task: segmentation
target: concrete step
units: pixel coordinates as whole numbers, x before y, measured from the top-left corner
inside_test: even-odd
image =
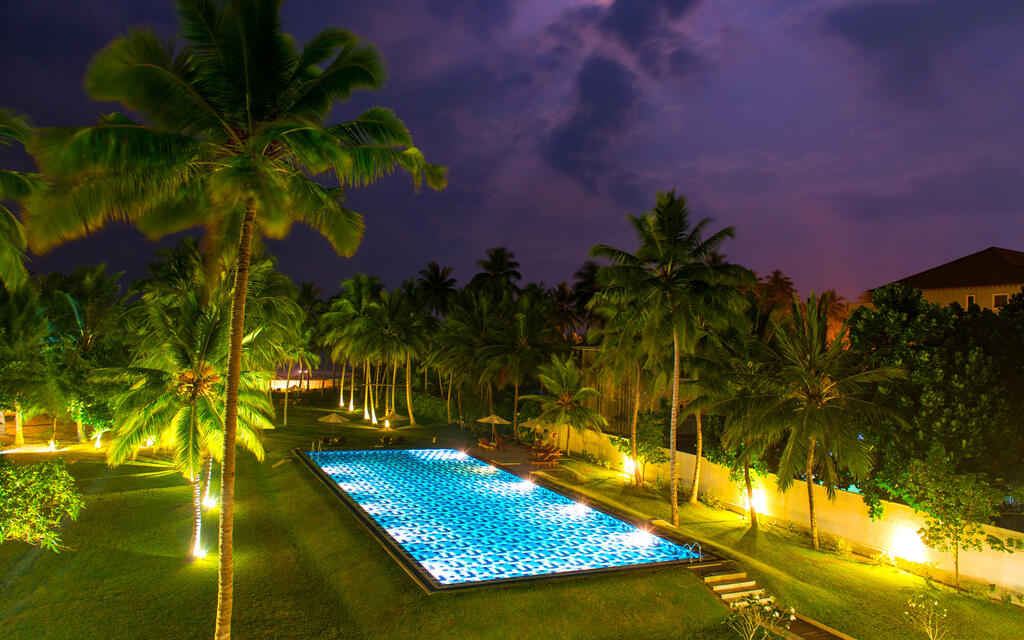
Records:
[[[708,560],[706,561],[702,561],[690,563],[685,566],[690,569],[697,571],[708,568],[724,566],[732,563],[730,561],[720,560]]]
[[[741,580],[747,577],[746,572],[733,570],[723,572],[706,574],[702,576],[705,583],[711,584],[716,583]]]
[[[734,591],[722,592],[717,592],[723,601],[728,602],[733,602],[741,600],[749,595],[760,596],[766,592],[763,588],[752,587],[748,587],[744,588],[740,588]]]
[[[756,586],[756,581],[752,580],[742,581],[730,582],[719,584],[714,584],[711,588],[717,593],[730,592],[738,589],[754,587]]]

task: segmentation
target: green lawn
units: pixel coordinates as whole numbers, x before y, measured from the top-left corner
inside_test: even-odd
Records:
[[[927,593],[949,610],[948,622],[952,630],[949,637],[958,640],[1019,640],[1024,637],[1024,609],[953,593],[952,589],[931,586],[921,577],[856,556],[843,557],[811,551],[808,537],[777,526],[762,525],[756,535],[743,519],[731,512],[683,504],[680,513],[680,532],[686,537],[700,541],[705,547],[738,561],[783,604],[827,625],[861,640],[903,640],[916,637],[906,625],[904,613],[906,601],[918,593]],[[669,519],[670,510],[667,501],[652,490],[637,490],[624,486],[617,474],[579,461],[572,461],[550,475],[552,479],[624,510]]]
[[[293,457],[291,451],[333,431],[315,419],[324,414],[315,408],[295,407],[289,409],[290,427],[266,433],[267,459],[261,464],[241,454],[237,487],[235,630],[238,638],[694,638],[729,638],[722,624],[728,613],[685,567],[584,577],[425,595],[320,482]],[[82,452],[65,456],[87,497],[87,509],[63,533],[68,550],[56,555],[13,542],[0,545],[0,623],[4,639],[81,638],[208,638],[212,633],[216,586],[216,554],[191,564],[184,561],[189,534],[190,491],[180,477],[146,460],[109,470],[99,455]],[[929,590],[923,580],[889,567],[809,551],[805,538],[768,526],[755,536],[735,514],[687,505],[682,512],[682,533],[742,562],[754,577],[787,605],[862,640],[914,638],[903,619],[903,604],[914,594]],[[1024,610],[935,590],[933,595],[949,609],[957,640],[1024,638]],[[647,515],[667,518],[667,503],[654,493],[628,490],[614,474],[574,460],[552,476],[598,498]],[[411,444],[461,445],[473,438],[447,428],[401,429]],[[347,425],[332,430],[354,446],[372,443],[381,433],[375,429]],[[211,550],[216,546],[216,511],[204,523],[204,539]]]
[[[290,427],[266,433],[267,460],[260,464],[240,454],[236,522],[235,634],[240,638],[651,638],[722,638],[727,612],[684,567],[587,577],[425,595],[318,480],[292,456],[291,450],[332,429],[314,420],[323,413],[299,407],[289,409]],[[193,564],[183,562],[189,535],[189,490],[182,479],[157,466],[137,462],[110,471],[97,454],[77,453],[66,456],[88,499],[79,521],[65,527],[63,542],[72,549],[54,555],[13,542],[0,545],[0,627],[4,640],[56,638],[206,639],[212,635],[216,586],[216,554]],[[459,434],[435,429],[403,429],[405,435],[454,444]],[[377,438],[375,429],[342,428],[350,443]],[[216,512],[204,522],[204,541],[215,548]]]

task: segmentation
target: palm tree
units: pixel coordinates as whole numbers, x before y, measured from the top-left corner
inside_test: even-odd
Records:
[[[46,383],[46,362],[43,353],[48,335],[47,322],[31,281],[11,291],[0,285],[0,405],[5,405],[15,412],[15,446],[25,446],[23,427],[25,407]]]
[[[591,301],[601,289],[598,280],[598,274],[601,267],[595,262],[588,259],[574,275],[575,280],[572,286],[572,294],[582,326],[581,328],[584,333],[591,328],[596,328],[601,319],[591,312],[592,307]]]
[[[171,449],[173,466],[193,485],[193,528],[189,549],[193,557],[201,557],[201,523],[203,471],[208,457],[223,461],[224,447],[223,431],[225,373],[228,360],[227,322],[216,308],[205,308],[193,292],[170,308],[151,300],[144,301],[137,311],[144,314],[142,338],[135,348],[136,359],[125,369],[99,370],[98,380],[119,380],[126,386],[115,402],[116,436],[107,451],[108,464],[115,466],[134,456],[138,448],[150,441]],[[270,424],[271,405],[263,389],[267,376],[245,370],[241,382],[238,442],[262,461],[263,453],[259,432]]]
[[[512,383],[514,392],[512,425],[514,437],[518,440],[518,408],[520,387],[527,379],[535,377],[540,366],[549,361],[555,351],[565,351],[565,343],[555,326],[547,320],[543,301],[533,296],[523,295],[516,303],[516,310],[511,323],[495,332],[490,343],[479,349],[478,355],[482,362],[486,377],[495,379],[500,384]]]
[[[613,264],[601,270],[600,281],[605,299],[610,302],[639,305],[649,311],[644,321],[643,338],[653,352],[672,343],[672,363],[669,449],[671,511],[673,524],[678,525],[677,477],[675,472],[677,428],[679,405],[680,359],[684,353],[691,352],[710,327],[728,322],[728,318],[740,308],[742,301],[735,288],[749,277],[749,272],[734,265],[707,265],[705,258],[720,247],[724,240],[733,236],[733,229],[728,227],[704,237],[712,219],[706,218],[692,225],[686,199],[671,192],[658,194],[655,209],[639,217],[628,216],[641,245],[634,254],[605,245],[592,247],[591,255],[610,259]],[[698,451],[691,500],[697,499],[701,441],[698,429]]]
[[[515,289],[516,283],[523,278],[518,270],[520,263],[514,260],[514,254],[504,247],[496,247],[487,250],[485,259],[477,261],[476,266],[482,271],[473,277],[470,283],[470,287],[484,289],[496,294],[509,289]]]
[[[422,301],[430,311],[440,316],[447,314],[449,304],[456,292],[456,280],[451,277],[452,267],[440,267],[437,262],[430,262],[425,269],[420,270],[417,284],[421,294]]]
[[[541,366],[538,377],[544,392],[543,394],[522,396],[526,399],[536,402],[540,405],[539,420],[557,427],[567,426],[567,433],[565,449],[569,454],[571,429],[575,429],[583,436],[586,430],[598,430],[607,424],[606,419],[598,412],[585,406],[586,401],[601,396],[595,388],[583,386],[581,372],[570,357],[563,359],[553,355],[549,364]]]
[[[40,176],[34,174],[5,170],[0,170],[0,282],[11,288],[19,286],[27,280],[27,273],[23,264],[26,245],[24,229],[18,217],[1,203],[22,200],[41,186]],[[0,109],[0,146],[6,146],[13,142],[25,145],[30,138],[32,129],[28,119],[9,109]]]
[[[839,472],[845,470],[856,479],[866,476],[871,464],[868,446],[858,435],[867,425],[890,415],[884,408],[866,399],[876,384],[889,382],[903,375],[902,370],[891,367],[866,368],[847,347],[846,336],[848,325],[844,324],[834,338],[830,338],[828,326],[831,296],[816,297],[812,294],[805,304],[793,301],[788,319],[775,329],[771,349],[764,351],[766,360],[760,371],[747,376],[747,391],[731,404],[745,410],[745,438],[755,438],[768,446],[782,445],[778,471],[780,491],[788,489],[799,475],[803,475],[808,491],[809,519],[813,549],[819,548],[813,485],[815,472],[832,500],[840,481]]]
[[[329,349],[333,360],[353,363],[353,370],[348,407],[351,412],[355,409],[355,363],[364,362],[363,374],[365,383],[368,379],[368,357],[358,333],[365,325],[361,321],[369,312],[372,305],[378,301],[383,291],[383,284],[376,278],[358,273],[342,283],[340,293],[332,299],[327,311],[321,317],[323,342]],[[364,402],[364,419],[369,419],[369,404]],[[368,397],[368,384],[364,390],[364,398]]]
[[[323,234],[340,254],[352,255],[362,238],[363,218],[343,205],[343,188],[363,186],[400,168],[438,190],[446,184],[446,169],[427,163],[404,125],[390,110],[374,107],[350,122],[323,126],[332,106],[360,89],[380,89],[386,77],[378,50],[348,32],[331,28],[318,33],[300,51],[280,27],[279,2],[272,0],[227,0],[224,4],[198,0],[177,0],[183,48],[167,42],[152,30],[138,29],[106,46],[91,62],[85,84],[92,98],[119,102],[144,116],[151,127],[140,125],[122,114],[107,115],[94,127],[44,130],[32,139],[31,150],[44,175],[56,183],[28,205],[29,244],[41,251],[115,220],[129,220],[152,237],[201,224],[220,238],[238,236],[225,421],[218,602],[215,638],[230,638],[233,584],[234,450],[250,256],[254,233],[282,238],[294,221],[306,224]],[[313,178],[329,171],[341,186],[327,189]]]
[[[547,300],[549,308],[550,321],[563,336],[579,336],[578,331],[582,331],[584,327],[584,320],[571,290],[567,282],[563,281],[557,286],[547,292]]]

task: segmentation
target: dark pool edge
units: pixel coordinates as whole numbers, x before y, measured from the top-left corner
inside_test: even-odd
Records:
[[[565,578],[636,571],[691,565],[707,558],[703,551],[697,559],[634,564],[566,572],[469,582],[450,585],[440,583],[430,574],[368,514],[311,459],[304,448],[296,448],[291,451],[342,503],[356,519],[426,594],[431,595],[438,593],[500,586],[519,583],[541,582]],[[625,514],[615,512],[587,501],[587,506],[636,527],[649,525]],[[548,485],[544,482],[537,482],[538,478],[532,478],[539,486],[569,499],[579,501],[564,491]],[[447,449],[451,447],[409,447],[404,450]],[[672,543],[689,545],[694,543],[683,541],[672,535]],[[492,466],[490,462],[465,453],[466,456]],[[396,448],[387,450],[403,450]]]

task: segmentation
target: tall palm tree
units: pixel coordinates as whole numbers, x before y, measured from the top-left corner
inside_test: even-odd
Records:
[[[41,251],[114,220],[129,220],[152,237],[201,224],[220,238],[237,237],[230,357],[227,376],[218,599],[215,638],[230,638],[233,584],[234,453],[250,256],[254,234],[283,237],[294,221],[306,224],[323,234],[340,254],[352,255],[362,238],[363,218],[343,205],[343,189],[366,185],[400,168],[438,190],[446,183],[446,168],[428,164],[404,125],[390,110],[374,107],[351,121],[328,126],[323,124],[333,105],[360,89],[379,89],[386,79],[377,49],[344,30],[327,29],[314,36],[300,51],[280,27],[278,0],[177,0],[183,46],[168,42],[152,30],[138,29],[110,43],[91,61],[85,84],[92,98],[119,102],[144,116],[151,126],[142,126],[122,114],[107,115],[94,127],[44,130],[31,141],[30,148],[44,175],[56,183],[28,205],[29,244]],[[328,171],[340,186],[329,189],[314,179]]]
[[[831,299],[828,295],[818,298],[812,294],[804,305],[795,299],[791,306],[790,317],[775,329],[771,348],[765,351],[765,360],[761,370],[746,376],[746,391],[730,403],[746,413],[744,437],[757,439],[768,446],[782,445],[778,469],[779,489],[786,491],[801,474],[807,486],[812,548],[819,549],[813,485],[816,471],[830,499],[834,498],[842,470],[849,472],[855,479],[864,477],[870,469],[871,461],[868,446],[858,435],[867,425],[890,415],[886,409],[866,399],[877,384],[889,382],[904,375],[900,369],[891,367],[866,368],[846,346],[847,327],[845,323],[834,338],[830,338],[828,323]]]
[[[638,217],[628,216],[641,245],[634,254],[602,244],[591,248],[592,255],[609,259],[613,264],[601,270],[600,281],[606,301],[638,304],[648,311],[643,330],[643,339],[654,351],[672,344],[672,362],[669,448],[671,513],[673,525],[678,525],[677,479],[675,469],[681,356],[692,351],[710,327],[723,323],[741,307],[742,301],[734,287],[749,279],[749,272],[734,265],[708,265],[705,259],[734,233],[730,226],[704,237],[712,221],[709,217],[692,224],[686,199],[671,192],[657,194],[656,206],[649,212]],[[698,433],[698,448],[695,475],[699,474],[700,442]],[[692,488],[691,499],[695,499],[698,488],[696,481]]]
[[[15,446],[25,445],[23,427],[25,406],[31,402],[37,390],[45,385],[46,364],[43,352],[48,336],[47,322],[37,294],[29,281],[12,291],[0,285],[0,405],[4,405],[15,412]]]
[[[333,360],[353,363],[353,371],[349,399],[349,411],[355,410],[355,363],[364,362],[363,374],[365,384],[367,378],[367,365],[368,355],[363,347],[363,341],[358,333],[366,326],[361,320],[368,314],[372,305],[378,301],[383,291],[383,285],[377,278],[358,273],[342,283],[340,293],[332,299],[327,310],[321,317],[323,341],[330,351]],[[370,419],[368,403],[364,403],[364,419]],[[364,399],[368,394],[368,385],[364,390]]]
[[[597,327],[601,320],[592,313],[591,301],[601,289],[598,280],[598,274],[601,267],[595,262],[587,259],[574,274],[574,282],[572,286],[572,294],[582,326],[581,328],[584,333],[590,329]]]
[[[136,358],[130,367],[118,370],[100,370],[99,379],[122,381],[126,387],[115,403],[116,436],[107,451],[108,464],[115,466],[125,461],[150,439],[171,450],[173,466],[193,485],[193,526],[189,549],[193,557],[201,557],[202,472],[209,457],[223,461],[224,447],[225,374],[228,361],[228,326],[223,313],[215,308],[205,307],[192,292],[171,308],[152,300],[145,301],[136,309],[144,315],[142,337],[135,349]],[[258,433],[270,424],[271,406],[263,388],[268,376],[245,370],[241,379],[238,442],[262,461],[263,449]]]
[[[423,302],[430,311],[443,317],[447,312],[449,304],[457,290],[455,279],[451,277],[452,268],[447,266],[443,267],[439,266],[437,262],[430,262],[425,269],[420,270],[417,282]]]
[[[516,311],[510,323],[494,333],[490,343],[479,349],[478,356],[482,362],[486,377],[496,379],[499,384],[511,383],[513,387],[513,414],[512,425],[514,437],[518,440],[518,410],[520,386],[527,380],[536,376],[540,367],[551,360],[552,354],[566,351],[564,338],[546,316],[543,301],[533,296],[523,295],[516,303]]]
[[[514,254],[504,247],[496,247],[487,250],[485,259],[477,261],[476,265],[481,271],[472,278],[470,285],[475,288],[482,288],[497,294],[507,289],[515,289],[517,282],[523,278],[518,270],[520,264],[514,258]]]
[[[41,186],[40,177],[35,174],[5,170],[0,170],[0,282],[11,288],[19,286],[27,280],[27,273],[23,264],[26,245],[25,231],[19,218],[1,203],[11,201],[21,201]],[[30,122],[26,117],[8,109],[0,109],[0,146],[8,146],[13,142],[23,145],[27,144],[32,130]]]
[[[600,393],[595,388],[583,386],[581,372],[570,356],[564,359],[553,355],[549,363],[540,367],[538,378],[545,393],[524,396],[524,398],[538,403],[540,407],[539,420],[557,427],[566,426],[566,452],[570,452],[570,433],[573,428],[582,435],[588,430],[598,430],[607,424],[606,418],[598,412],[585,406],[588,400],[599,397]]]

